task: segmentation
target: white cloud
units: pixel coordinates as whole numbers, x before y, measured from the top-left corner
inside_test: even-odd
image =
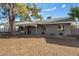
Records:
[[[64,4],[63,3],[62,8],[65,8],[67,6]]]
[[[44,11],[52,11],[56,10],[57,7],[52,7],[54,8],[49,8],[45,10],[41,10]]]

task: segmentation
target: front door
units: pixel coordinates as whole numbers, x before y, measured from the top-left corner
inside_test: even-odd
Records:
[[[27,34],[30,35],[31,33],[31,27],[29,26],[27,27],[28,31],[27,29]]]

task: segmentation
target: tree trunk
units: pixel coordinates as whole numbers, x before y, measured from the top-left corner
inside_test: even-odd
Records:
[[[15,26],[14,28],[15,24],[14,26],[15,19],[14,10],[13,12],[14,4],[13,3],[9,3],[10,8],[9,11],[9,22],[10,28],[10,32],[12,36],[15,36]]]
[[[11,36],[15,36],[15,27],[13,26],[15,26],[13,21],[10,21],[9,19],[10,30]]]

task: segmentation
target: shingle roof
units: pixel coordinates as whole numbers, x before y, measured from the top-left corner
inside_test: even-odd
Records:
[[[69,23],[74,22],[76,21],[72,18],[66,17],[62,17],[58,18],[54,18],[50,20],[48,20],[36,21],[32,22],[34,21],[31,22],[27,21],[21,21],[15,22],[15,25],[19,25],[17,26],[22,25],[31,26],[39,24],[52,24],[65,23]],[[1,25],[2,25],[2,24],[1,23]]]
[[[41,24],[53,24],[64,23],[68,23],[75,22],[75,19],[67,17],[63,17],[59,18],[54,18],[50,20],[38,23]]]
[[[57,20],[53,22],[72,22],[76,20],[72,18],[71,18],[60,18]]]

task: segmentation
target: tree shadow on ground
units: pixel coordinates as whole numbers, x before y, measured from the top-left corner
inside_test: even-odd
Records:
[[[79,48],[79,40],[73,39],[65,39],[53,38],[45,38],[47,43],[60,45],[65,46],[74,47]]]
[[[14,36],[8,35],[2,35],[1,37],[0,35],[0,39],[5,39],[16,38],[44,38],[42,36],[38,35],[18,35]]]

